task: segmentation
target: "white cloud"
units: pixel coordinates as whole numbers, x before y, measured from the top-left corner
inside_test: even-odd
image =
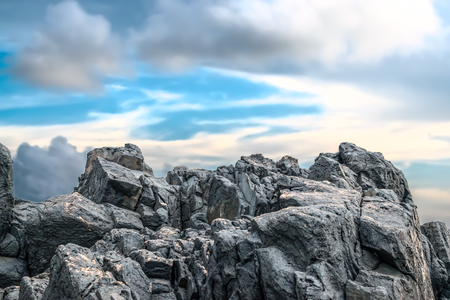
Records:
[[[148,19],[147,27],[142,31],[134,33],[134,39],[141,57],[156,66],[172,69],[183,68],[197,63],[232,68],[238,67],[256,70],[286,67],[310,61],[332,64],[339,60],[371,62],[393,53],[407,53],[422,48],[425,44],[426,38],[438,36],[441,32],[441,21],[434,10],[431,0],[382,0],[374,1],[344,0],[340,1],[322,0],[313,1],[303,0],[278,0],[272,1],[250,0],[222,0],[218,1],[196,0],[187,2],[176,0],[158,0],[155,10]]]
[[[102,15],[92,15],[86,12],[76,1],[67,0],[58,4],[48,6],[46,21],[36,33],[33,43],[19,51],[15,67],[15,74],[34,84],[47,87],[88,91],[98,90],[100,86],[101,76],[117,74],[125,71],[124,66],[121,59],[123,48],[117,37],[112,34],[110,24]]]
[[[166,102],[178,99],[182,97],[184,95],[180,94],[172,93],[160,90],[152,90],[142,89],[142,92],[148,97],[156,100],[159,102]]]
[[[107,85],[107,88],[111,88],[110,89],[118,91],[128,89],[127,87],[119,85],[111,84],[112,85]]]

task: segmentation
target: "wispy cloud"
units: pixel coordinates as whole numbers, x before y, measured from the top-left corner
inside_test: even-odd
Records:
[[[171,93],[166,91],[158,90],[152,90],[142,89],[142,91],[148,98],[153,99],[159,102],[166,102],[179,99],[180,98],[184,96],[181,94]]]

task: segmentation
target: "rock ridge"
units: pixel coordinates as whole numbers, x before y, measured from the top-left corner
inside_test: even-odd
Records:
[[[136,145],[127,144],[123,147],[105,147],[92,150],[87,155],[85,170],[72,194],[56,196],[41,203],[14,200],[12,176],[12,160],[8,149],[0,143],[0,300],[77,299],[100,300],[138,299],[167,300],[213,299],[217,300],[298,299],[395,300],[399,299],[440,300],[450,299],[450,234],[445,224],[437,221],[420,225],[416,208],[404,174],[378,152],[370,152],[351,143],[341,143],[337,153],[320,153],[309,170],[301,168],[296,158],[285,156],[276,162],[259,154],[241,157],[235,164],[209,170],[177,166],[163,178],[155,177],[151,168],[145,162],[141,150]]]

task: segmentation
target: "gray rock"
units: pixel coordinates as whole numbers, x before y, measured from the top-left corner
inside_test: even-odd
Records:
[[[118,164],[104,159],[98,156],[91,171],[84,181],[83,179],[76,190],[82,195],[96,203],[110,203],[115,205],[133,210],[135,209],[142,191],[142,186],[139,180],[129,169]]]
[[[431,279],[434,294],[437,299],[444,286],[447,281],[448,275],[445,265],[436,255],[434,251],[433,247],[428,240],[427,237],[422,234],[423,250],[425,258],[427,264]]]
[[[292,190],[280,190],[279,203],[280,208],[284,208],[292,206],[312,206],[322,204],[339,204],[347,208],[352,214],[355,221],[359,224],[361,199],[361,193],[355,190],[349,190],[341,188],[337,188],[324,182],[317,182],[312,180],[304,179],[301,184],[301,185]]]
[[[429,272],[423,252],[422,239],[420,233],[417,212],[409,210],[400,205],[379,197],[364,197],[362,205],[360,230],[361,234],[361,245],[375,251],[382,261],[396,267],[398,271],[411,277],[420,287],[418,294],[417,299],[432,299],[433,295],[431,281]]]
[[[108,203],[104,204],[104,206],[109,212],[114,223],[114,228],[125,228],[138,230],[142,230],[144,227],[140,218],[140,214],[137,212],[131,211],[127,209],[124,209]]]
[[[155,211],[151,208],[142,204],[140,204],[137,210],[140,214],[143,225],[153,230],[155,230],[160,227],[168,225],[169,221],[169,216],[167,210],[163,208],[162,207]]]
[[[140,176],[139,180],[143,188],[139,203],[153,208],[154,207],[156,203],[156,199],[154,194],[152,190],[152,183],[148,178],[144,176]]]
[[[32,278],[26,276],[22,278],[20,285],[20,289],[19,300],[41,300],[49,282],[48,273],[44,273]]]
[[[359,188],[359,184],[357,182],[357,174],[350,169],[346,166],[341,164],[335,160],[330,158],[323,155],[320,155],[315,161],[315,162],[309,169],[310,173],[308,179],[316,180],[321,181],[328,181],[336,185],[337,187],[347,189],[354,189]]]
[[[18,255],[19,251],[19,244],[16,238],[10,234],[8,233],[7,233],[4,238],[2,242],[0,244],[0,256],[12,257],[16,257]]]
[[[177,299],[174,293],[172,292],[169,293],[157,294],[152,295],[151,300],[177,300]]]
[[[322,261],[310,265],[307,267],[306,272],[295,272],[296,288],[297,299],[304,300],[340,299],[345,299],[345,289],[346,281],[344,281],[332,266],[326,262]]]
[[[94,253],[88,249],[74,244],[68,244],[64,246],[59,246],[51,262],[49,283],[42,299],[83,299],[93,292],[94,296],[96,291],[100,286],[109,286],[116,281],[111,272],[104,272],[101,266],[95,258]]]
[[[208,223],[209,223],[218,218],[232,219],[239,216],[241,214],[247,214],[250,209],[250,204],[247,203],[241,190],[234,184],[224,177],[219,176],[215,176],[212,181],[209,194],[207,215]]]
[[[285,175],[292,176],[298,176],[306,178],[309,176],[309,171],[304,169],[300,168],[298,163],[298,159],[294,158],[290,156],[287,155],[283,157],[276,163],[277,171]]]
[[[180,194],[179,187],[170,185],[167,183],[165,179],[152,177],[153,178],[149,178],[150,185],[154,194],[156,202],[153,208],[157,212],[160,208],[164,208],[168,214],[168,225],[177,228],[181,228],[181,215],[180,198]]]
[[[153,172],[150,167],[143,163],[144,158],[140,149],[136,145],[130,144],[125,144],[125,147],[108,147],[98,148],[94,149],[87,154],[87,159],[86,163],[85,172],[86,176],[91,172],[94,167],[96,161],[98,157],[105,159],[105,160],[113,162],[131,170],[145,171],[149,173]]]
[[[339,154],[343,164],[349,167],[352,171],[356,173],[358,177],[358,184],[365,190],[372,188],[387,189],[391,189],[397,194],[399,199],[403,202],[412,203],[412,197],[409,189],[407,181],[402,172],[393,166],[391,162],[387,161],[381,153],[377,152],[370,152],[351,143],[341,143],[339,147]]]
[[[113,228],[113,222],[104,207],[89,200],[77,193],[54,197],[41,203],[20,203],[14,207],[14,218],[12,224],[12,233],[19,242],[21,246],[21,252],[19,257],[27,258],[29,271],[31,276],[39,274],[50,266],[50,261],[57,247],[62,244],[73,243],[86,247],[91,247],[96,241],[100,239]]]
[[[20,287],[18,286],[13,286],[9,287],[4,290],[3,299],[4,300],[19,300]]]
[[[358,274],[361,258],[359,239],[352,215],[345,207],[337,204],[322,204],[313,206],[301,207],[290,207],[276,212],[255,217],[252,221],[252,230],[258,233],[265,247],[276,247],[284,252],[289,261],[294,264],[299,271],[304,271],[312,263],[316,261],[324,261],[330,264],[343,281],[353,278]]]
[[[150,251],[142,249],[140,250],[134,251],[130,253],[130,257],[141,265],[141,267],[145,274],[150,278],[158,278],[170,280],[172,277],[172,272],[173,260],[163,258]]]
[[[356,300],[404,300],[427,299],[434,299],[433,294],[428,298],[422,298],[420,291],[422,287],[415,282],[411,277],[404,275],[394,268],[384,263],[375,271],[362,270],[358,275],[355,281],[348,280],[346,288],[347,299]]]
[[[5,288],[11,286],[18,286],[23,276],[27,275],[27,266],[25,261],[21,259],[14,258],[8,257],[0,257],[0,288]]]
[[[266,299],[290,299],[295,300],[297,299],[296,290],[295,273],[297,270],[294,266],[295,264],[286,257],[284,252],[274,247],[265,248],[256,250],[260,268],[261,284],[262,290]]]
[[[130,229],[113,229],[108,233],[104,236],[102,240],[96,242],[96,243],[91,249],[92,251],[101,253],[105,253],[111,251],[115,251],[120,254],[126,256],[132,251],[144,248],[144,236],[138,232],[134,230]]]
[[[9,223],[11,219],[11,212],[15,202],[14,200],[13,183],[13,163],[10,152],[4,145],[0,143],[0,243],[6,234],[9,230]]]
[[[448,271],[450,271],[450,238],[447,226],[444,222],[437,221],[433,221],[421,225],[420,229],[423,235],[427,237],[435,252],[438,258],[443,261]]]
[[[142,299],[149,299],[152,293],[151,287],[151,283],[149,279],[145,274],[137,262],[129,258],[125,258],[119,255],[116,252],[113,251],[106,253],[103,259],[103,269],[112,273],[116,279],[126,284],[134,292]]]

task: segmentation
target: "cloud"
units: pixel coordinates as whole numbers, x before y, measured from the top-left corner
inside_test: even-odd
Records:
[[[184,95],[174,93],[170,93],[165,91],[159,90],[152,90],[142,89],[142,92],[148,97],[156,100],[159,102],[167,102],[169,101],[178,99],[182,97]]]
[[[53,88],[87,91],[95,91],[99,89],[102,76],[116,74],[126,71],[122,60],[123,48],[118,38],[112,34],[110,23],[101,15],[92,15],[86,12],[76,1],[67,0],[54,5],[50,5],[47,10],[46,21],[36,33],[32,44],[20,50],[14,62],[13,71],[16,75],[25,80],[36,85]]]
[[[14,190],[17,197],[36,202],[42,201],[56,195],[71,193],[73,189],[78,183],[78,176],[83,173],[86,159],[87,151],[78,152],[75,146],[68,143],[66,138],[59,136],[52,140],[49,147],[45,147],[31,146],[27,143],[22,143],[17,150],[17,154],[14,159]]]
[[[278,119],[294,115],[298,116],[316,114],[321,114],[321,107],[312,105],[307,106],[280,104],[270,105],[257,105],[253,106],[249,109],[240,107],[227,107],[196,110],[181,110],[168,112],[161,116],[165,120],[152,124],[143,126],[135,130],[132,135],[138,138],[165,141],[190,139],[195,135],[201,132],[206,133],[226,133],[234,130],[258,126],[267,119]],[[267,135],[273,135],[273,132],[268,130]]]
[[[170,69],[180,69],[196,64],[201,64],[251,70],[269,70],[312,61],[328,64],[341,60],[370,62],[378,60],[393,53],[409,53],[424,47],[426,38],[438,36],[441,32],[441,21],[436,13],[430,0],[415,0],[411,1],[397,0],[363,1],[356,0],[334,1],[282,0],[271,1],[249,0],[220,0],[216,1],[196,0],[187,2],[176,0],[158,0],[143,30],[135,31],[133,39],[136,45],[140,57],[155,66]]]

